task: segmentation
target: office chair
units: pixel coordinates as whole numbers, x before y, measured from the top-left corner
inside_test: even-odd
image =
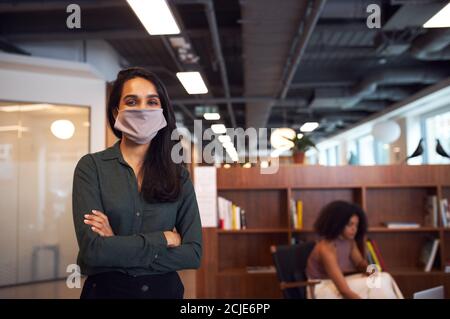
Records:
[[[299,243],[301,244],[290,245],[270,246],[271,252],[275,266],[277,275],[283,295],[285,299],[307,299],[307,293],[306,289],[308,288],[312,298],[314,298],[314,286],[320,282],[320,280],[307,280],[306,273],[307,260],[315,245],[314,242]]]

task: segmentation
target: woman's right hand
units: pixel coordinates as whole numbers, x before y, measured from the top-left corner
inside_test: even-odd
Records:
[[[177,247],[181,245],[181,238],[179,234],[177,232],[173,231],[164,231],[164,234],[167,241],[167,246],[173,248],[173,247]]]

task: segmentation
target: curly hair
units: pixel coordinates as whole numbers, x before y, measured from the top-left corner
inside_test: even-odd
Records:
[[[334,240],[340,236],[349,222],[352,216],[357,216],[359,220],[357,232],[355,236],[355,240],[361,252],[365,251],[364,239],[367,232],[367,218],[365,213],[359,205],[343,201],[333,201],[322,208],[318,217],[314,224],[314,228],[318,235],[328,240]]]

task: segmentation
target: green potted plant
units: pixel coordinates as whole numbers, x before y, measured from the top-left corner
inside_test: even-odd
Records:
[[[296,135],[293,139],[285,138],[294,143],[293,151],[293,155],[294,163],[304,164],[305,153],[311,148],[316,148],[315,144],[308,135],[304,135],[300,137],[300,138]]]

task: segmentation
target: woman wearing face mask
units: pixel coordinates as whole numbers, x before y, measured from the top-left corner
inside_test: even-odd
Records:
[[[202,247],[201,225],[195,193],[187,169],[173,162],[170,155],[174,142],[170,137],[175,127],[175,117],[165,87],[155,75],[139,67],[120,71],[109,96],[107,115],[114,133],[120,140],[113,146],[103,151],[83,156],[76,166],[73,184],[73,215],[79,250],[77,262],[81,269],[81,273],[88,275],[80,298],[183,298],[184,288],[176,270],[193,269],[200,266]]]
[[[365,257],[365,237],[367,230],[367,220],[364,211],[357,205],[343,201],[334,201],[324,207],[315,223],[315,229],[320,237],[308,259],[306,274],[310,280],[321,279],[320,283],[314,287],[314,297],[318,299],[333,299],[337,298],[360,299],[394,299],[403,297],[394,280],[387,272],[373,274],[368,278],[367,268],[368,264]]]

